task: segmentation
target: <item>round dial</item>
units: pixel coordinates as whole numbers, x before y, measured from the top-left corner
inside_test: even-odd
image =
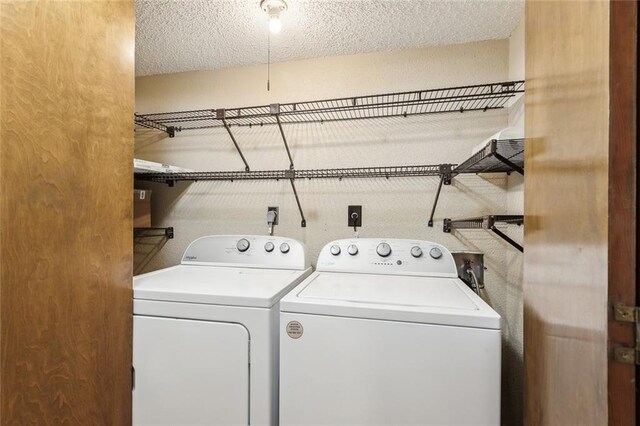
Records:
[[[265,242],[264,248],[266,252],[272,252],[274,250],[274,246],[273,242],[267,242],[266,244]]]
[[[250,245],[250,242],[246,239],[242,238],[244,239],[240,239],[237,243],[237,248],[240,252],[244,252],[249,249]]]
[[[350,255],[355,255],[358,253],[358,249],[356,245],[352,244],[348,246],[347,250]]]
[[[422,249],[418,246],[413,246],[410,252],[413,257],[418,258],[422,256],[423,254],[423,253]]]
[[[290,247],[288,243],[282,243],[280,246],[280,251],[283,253],[288,253],[290,249]]]
[[[392,251],[390,245],[386,243],[381,243],[377,246],[376,250],[377,254],[381,256],[382,257],[386,257],[390,255]]]
[[[437,259],[441,258],[442,256],[442,252],[439,248],[435,247],[432,247],[429,253],[432,258]]]
[[[340,254],[341,252],[341,250],[339,246],[337,245],[333,245],[330,247],[330,251],[332,255],[336,256]]]

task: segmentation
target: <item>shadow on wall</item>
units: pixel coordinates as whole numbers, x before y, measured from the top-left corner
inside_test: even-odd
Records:
[[[168,240],[168,238],[161,236],[155,236],[151,237],[134,237],[134,275],[140,274],[157,253],[164,247]]]
[[[168,137],[168,136],[165,132],[158,130],[142,128],[135,128],[135,145],[134,152],[138,152],[138,151],[150,146]]]
[[[168,237],[162,236],[139,236],[134,238],[134,276],[144,272],[146,267],[169,241]],[[136,189],[140,189],[151,190],[152,195],[151,204],[165,203],[170,207],[178,201],[185,193],[191,184],[190,182],[177,182],[174,187],[164,190],[160,189],[168,185],[163,184],[140,181],[135,182]],[[159,227],[162,221],[155,218],[152,210],[152,226]]]

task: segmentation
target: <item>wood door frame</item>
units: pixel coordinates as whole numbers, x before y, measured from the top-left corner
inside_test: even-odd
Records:
[[[610,425],[636,424],[636,366],[613,361],[612,351],[615,346],[635,347],[635,324],[615,321],[613,317],[613,308],[617,303],[635,307],[637,295],[636,265],[637,257],[637,183],[637,97],[638,45],[637,41],[638,7],[636,1],[620,1],[612,0],[610,4],[610,66],[609,171],[609,266],[608,274],[609,314],[608,336],[609,348],[608,377],[608,421]]]

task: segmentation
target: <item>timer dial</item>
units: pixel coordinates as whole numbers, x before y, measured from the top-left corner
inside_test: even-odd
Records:
[[[248,250],[250,246],[250,242],[247,239],[243,238],[244,239],[240,239],[237,243],[237,247],[238,251],[243,252],[247,251]]]
[[[435,247],[432,247],[429,253],[432,258],[434,259],[438,259],[442,257],[442,252],[439,248]]]
[[[376,250],[377,254],[381,256],[382,257],[388,257],[391,253],[392,251],[390,245],[387,243],[381,243],[377,246]]]

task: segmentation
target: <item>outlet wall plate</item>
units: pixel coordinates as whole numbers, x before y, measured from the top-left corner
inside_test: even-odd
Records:
[[[273,225],[278,225],[279,221],[279,207],[271,207],[271,206],[267,208],[267,213],[271,211],[275,211],[276,212],[276,216],[275,221]]]
[[[362,206],[360,205],[349,205],[348,208],[348,218],[347,225],[350,227],[354,227],[354,225],[352,217],[352,213],[357,213],[358,217],[355,224],[355,227],[361,227],[362,225]]]

